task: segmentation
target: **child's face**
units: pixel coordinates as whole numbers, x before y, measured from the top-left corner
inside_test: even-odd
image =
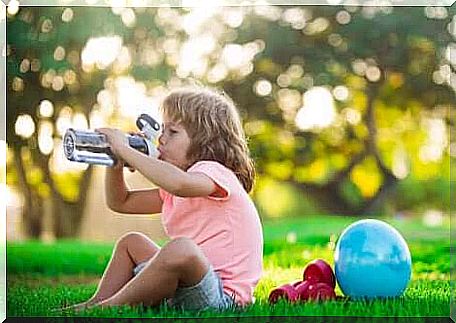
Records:
[[[162,133],[159,138],[159,144],[158,148],[159,154],[159,159],[170,163],[184,170],[188,167],[189,162],[186,157],[190,144],[190,139],[184,127],[181,123],[170,120],[164,115],[163,122],[163,129]]]

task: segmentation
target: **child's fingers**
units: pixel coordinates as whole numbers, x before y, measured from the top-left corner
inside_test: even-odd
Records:
[[[93,131],[100,133],[105,134],[105,135],[109,133],[110,133],[111,129],[109,128],[97,128]]]
[[[146,135],[142,132],[129,132],[129,134],[135,136],[133,135],[139,136],[144,138],[145,136]]]

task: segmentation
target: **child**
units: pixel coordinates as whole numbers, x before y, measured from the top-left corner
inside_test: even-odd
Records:
[[[161,213],[162,221],[170,241],[161,248],[142,233],[128,233],[117,241],[112,257],[95,293],[87,302],[74,306],[78,308],[97,306],[136,305],[156,306],[165,300],[171,305],[189,310],[200,310],[208,308],[225,309],[235,305],[247,305],[253,301],[253,291],[262,273],[263,238],[261,224],[255,207],[248,194],[252,187],[254,179],[254,170],[237,110],[231,100],[225,95],[203,88],[187,88],[172,92],[165,99],[161,108],[164,123],[158,146],[159,158],[151,158],[129,147],[126,137],[120,130],[105,128],[96,130],[106,135],[114,153],[122,162],[117,166],[107,169],[105,185],[107,204],[112,210],[122,213]],[[123,175],[123,163],[127,163],[157,185],[159,189],[128,190]]]

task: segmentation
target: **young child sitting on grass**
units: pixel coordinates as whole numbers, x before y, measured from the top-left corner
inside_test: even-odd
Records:
[[[149,157],[129,147],[126,137],[119,129],[102,128],[96,130],[106,135],[114,153],[120,161],[117,166],[107,169],[105,183],[107,204],[112,210],[122,213],[144,214],[161,213],[162,222],[170,241],[161,248],[144,234],[134,232],[126,234],[117,241],[110,261],[99,283],[96,293],[86,302],[71,307],[77,309],[98,306],[136,305],[155,306],[165,301],[171,306],[191,310],[200,310],[209,308],[226,309],[236,305],[245,306],[253,301],[253,291],[262,273],[263,240],[261,223],[256,209],[248,194],[252,188],[255,173],[237,109],[227,96],[205,88],[193,87],[172,91],[162,103],[163,131],[159,139],[158,158]],[[160,188],[129,190],[122,175],[125,162]]]

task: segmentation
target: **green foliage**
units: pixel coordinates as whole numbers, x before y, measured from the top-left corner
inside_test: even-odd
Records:
[[[359,189],[352,181],[346,180],[341,183],[341,185],[342,193],[347,201],[352,205],[356,206],[360,206],[362,202],[362,198],[361,193]]]
[[[269,178],[272,187],[258,189],[258,201],[265,215],[285,216],[324,207],[338,214],[362,214],[386,187],[385,179],[391,172],[400,184],[397,195],[390,194],[375,211],[383,211],[386,204],[398,209],[445,205],[447,201],[446,184],[445,168],[448,161],[448,141],[443,148],[442,157],[428,164],[421,159],[423,145],[432,137],[422,125],[426,117],[443,120],[447,134],[455,130],[448,110],[454,109],[455,92],[447,83],[434,81],[442,66],[451,66],[445,53],[454,40],[449,27],[455,14],[454,6],[446,9],[448,14],[441,19],[426,17],[424,7],[369,8],[357,7],[347,10],[340,6],[280,6],[271,8],[239,7],[224,8],[205,21],[197,32],[189,31],[192,27],[176,21],[193,21],[192,9],[172,8],[132,8],[136,23],[129,25],[124,23],[120,12],[108,7],[71,7],[72,19],[64,21],[63,17],[66,7],[21,7],[17,14],[7,18],[7,125],[8,146],[29,146],[34,158],[25,166],[33,181],[27,184],[42,198],[49,196],[49,188],[37,174],[36,167],[45,175],[49,164],[39,150],[37,130],[28,140],[16,135],[14,125],[19,114],[31,115],[37,129],[44,122],[52,122],[55,130],[59,113],[66,105],[88,117],[94,106],[100,106],[98,95],[102,90],[111,91],[115,77],[129,76],[144,84],[147,93],[152,95],[181,82],[179,56],[186,53],[192,61],[206,44],[199,44],[184,51],[193,36],[210,35],[213,39],[213,50],[204,57],[205,72],[188,74],[199,82],[222,88],[234,99],[241,111],[258,174],[264,179]],[[303,93],[316,86],[323,86],[333,93],[337,115],[331,125],[322,129],[301,130],[294,119],[303,105]],[[111,64],[105,68],[85,69],[82,63],[82,53],[90,38],[114,35],[121,37],[123,47],[128,50],[130,63],[120,70]],[[228,45],[239,45],[249,48],[253,43],[260,48],[252,57],[246,72],[234,69],[216,81],[211,81],[209,75],[214,66],[225,67],[223,48]],[[78,188],[80,176],[55,176],[55,184],[64,199],[74,202],[80,196]],[[401,160],[408,166],[409,176],[421,178],[422,191],[414,197],[413,183],[396,174]],[[273,189],[283,196],[282,206],[273,210],[263,202]],[[54,114],[47,119],[40,116],[37,107],[44,98],[54,103]],[[74,73],[74,80],[57,89],[42,79],[64,77],[68,72]],[[364,150],[370,159],[356,161],[353,170],[341,177],[337,176]],[[115,121],[120,102],[113,102],[105,114],[106,122]],[[242,23],[235,27],[226,22],[229,9],[242,16]],[[255,90],[258,80],[267,80],[271,87],[270,93],[260,94]],[[300,13],[305,23],[298,26],[285,18],[292,16],[293,10]],[[336,98],[335,89],[343,85],[349,94],[344,98]],[[302,190],[298,193],[278,182],[290,182]],[[336,18],[344,11],[350,20],[343,24]],[[321,189],[313,196],[308,188],[316,185]],[[60,46],[64,51],[62,58],[54,54]],[[375,111],[371,115],[368,110],[370,101]],[[54,139],[60,136],[54,131]],[[337,207],[330,204],[336,200]]]
[[[450,189],[451,183],[447,177],[439,177],[428,180],[420,180],[412,178],[407,178],[400,182],[397,188],[397,194],[398,198],[395,199],[396,206],[398,210],[414,209],[419,211],[428,208],[432,208],[444,211],[448,211],[450,206]]]
[[[267,218],[288,217],[298,214],[318,214],[319,211],[309,198],[303,196],[295,189],[291,185],[272,180],[266,177],[257,179],[254,196],[257,208],[262,216]]]
[[[53,177],[56,186],[62,196],[65,200],[74,202],[78,200],[80,194],[79,187],[79,181],[83,174],[79,172],[67,172],[65,173],[54,174]]]

